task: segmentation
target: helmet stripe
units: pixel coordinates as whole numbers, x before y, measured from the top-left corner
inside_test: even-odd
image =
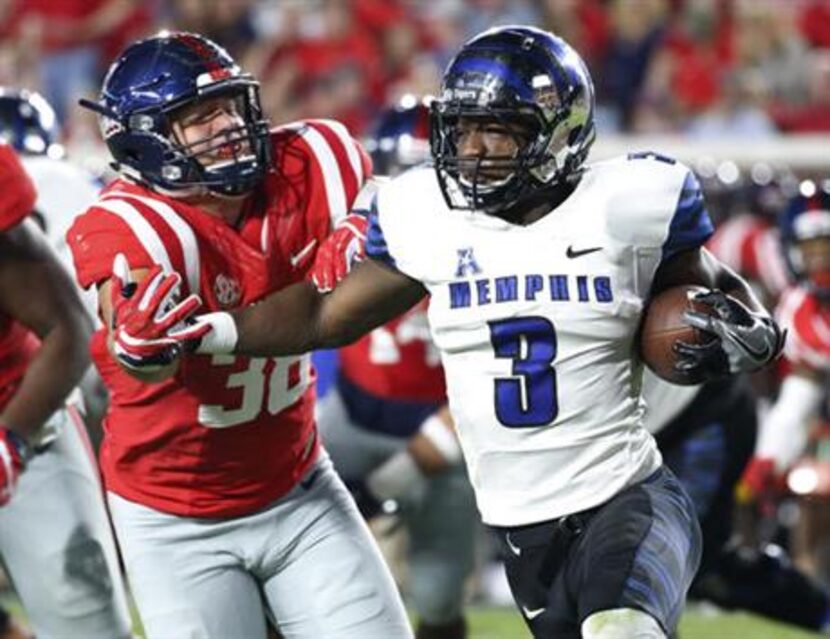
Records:
[[[468,57],[458,61],[452,72],[463,72],[468,71],[490,73],[495,75],[503,80],[525,100],[533,100],[533,93],[531,89],[523,79],[515,73],[506,65],[496,60],[482,57]]]
[[[208,72],[212,72],[217,71],[223,68],[215,51],[210,48],[203,39],[192,34],[186,33],[180,33],[173,36],[174,39],[184,45],[202,59]]]

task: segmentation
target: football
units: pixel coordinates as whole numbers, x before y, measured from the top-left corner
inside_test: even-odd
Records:
[[[675,369],[677,355],[672,347],[678,341],[700,345],[708,343],[717,338],[706,332],[688,325],[683,320],[683,312],[688,309],[708,314],[715,313],[711,307],[702,303],[697,303],[692,299],[695,294],[707,290],[699,286],[683,285],[670,288],[652,298],[645,310],[639,338],[640,358],[659,377],[674,384],[683,385],[693,385],[703,381],[702,377],[680,372]]]

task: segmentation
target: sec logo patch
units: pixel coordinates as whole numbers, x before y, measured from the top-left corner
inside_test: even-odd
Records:
[[[217,300],[220,305],[225,308],[235,307],[239,302],[241,298],[241,287],[237,280],[224,274],[219,274],[215,279],[213,288]]]

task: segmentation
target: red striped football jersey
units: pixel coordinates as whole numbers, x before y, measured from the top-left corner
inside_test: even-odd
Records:
[[[0,209],[0,232],[5,231],[17,225],[32,212],[36,199],[35,188],[12,147],[5,144],[0,144]],[[0,409],[8,402],[39,344],[39,340],[27,329],[17,322],[0,313]]]
[[[707,244],[707,248],[720,260],[747,278],[759,283],[774,300],[791,284],[791,278],[781,250],[778,229],[756,216],[750,215],[739,215],[726,221],[718,227],[714,235]]]
[[[803,366],[818,372],[830,372],[830,308],[822,304],[818,298],[802,287],[794,287],[787,290],[783,295],[776,311],[776,317],[781,327],[788,330],[784,353],[788,361],[797,366]]]
[[[308,355],[270,358],[186,355],[175,377],[156,384],[143,384],[122,371],[106,351],[106,334],[101,330],[93,337],[92,356],[112,396],[101,451],[101,464],[107,488],[128,499],[177,515],[208,517],[236,516],[256,511],[289,491],[313,462],[318,448],[313,417],[315,375]],[[133,269],[158,263],[183,275],[182,295],[195,292],[202,297],[205,312],[244,306],[304,278],[317,249],[338,219],[346,214],[371,169],[370,159],[339,122],[307,120],[272,131],[274,166],[258,189],[247,197],[235,228],[198,208],[121,179],[103,191],[99,201],[75,222],[68,235],[79,280],[84,288],[109,279],[115,254],[124,253]]]

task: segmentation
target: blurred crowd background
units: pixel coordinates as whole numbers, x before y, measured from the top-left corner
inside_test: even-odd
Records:
[[[84,150],[98,143],[95,120],[75,107],[79,95],[95,95],[108,65],[130,40],[165,28],[197,31],[221,43],[262,81],[264,103],[275,124],[305,117],[332,117],[345,122],[357,136],[369,132],[378,113],[407,94],[428,95],[435,92],[444,67],[461,43],[477,32],[495,24],[524,23],[540,25],[564,37],[584,56],[594,76],[599,101],[598,120],[600,133],[677,133],[700,139],[728,136],[757,140],[789,133],[830,132],[830,0],[0,0],[0,84],[38,89],[55,108],[69,145]]]

